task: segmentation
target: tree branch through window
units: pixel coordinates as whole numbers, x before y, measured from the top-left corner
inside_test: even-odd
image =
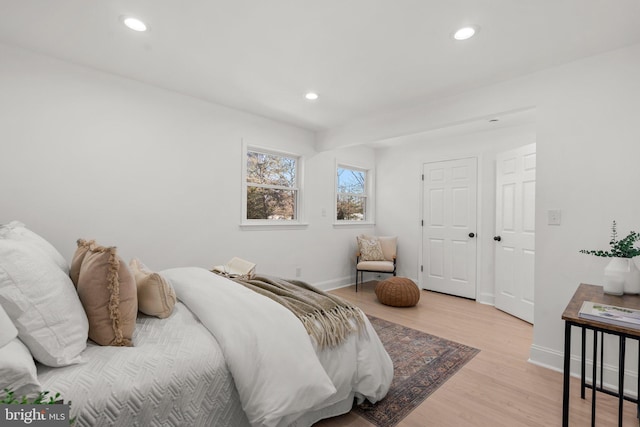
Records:
[[[299,191],[298,184],[298,158],[255,151],[247,151],[247,168],[246,183],[247,189],[246,212],[246,219],[273,220],[297,220],[298,195]]]

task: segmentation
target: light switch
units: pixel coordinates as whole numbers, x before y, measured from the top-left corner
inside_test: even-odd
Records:
[[[560,225],[561,223],[561,210],[548,210],[547,215],[548,213],[548,225]]]

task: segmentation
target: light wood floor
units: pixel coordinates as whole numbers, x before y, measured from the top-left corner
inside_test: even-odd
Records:
[[[420,302],[414,308],[397,308],[385,306],[378,302],[374,294],[375,282],[369,282],[357,294],[352,286],[331,292],[361,307],[367,314],[480,349],[480,353],[430,396],[398,425],[402,427],[451,426],[498,427],[537,426],[560,426],[562,417],[562,374],[527,362],[534,332],[531,325],[494,308],[473,301],[422,290]],[[579,379],[571,378],[570,426],[589,426],[591,414],[591,391],[587,389],[587,400],[580,399]],[[617,426],[617,399],[598,392],[596,426]],[[342,426],[361,427],[372,425],[354,414],[348,414],[319,422],[316,427]],[[635,405],[625,401],[624,426],[638,426],[638,421],[635,417]]]

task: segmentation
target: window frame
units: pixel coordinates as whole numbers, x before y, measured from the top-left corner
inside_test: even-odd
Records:
[[[343,162],[336,161],[334,171],[334,175],[335,185],[334,183],[333,217],[334,225],[338,226],[343,225],[347,225],[351,226],[356,225],[364,225],[369,226],[375,224],[374,199],[374,187],[375,183],[374,178],[374,169],[366,167]],[[363,195],[356,195],[365,198],[365,216],[362,221],[352,220],[340,220],[337,218],[338,196],[342,194],[353,194],[340,192],[338,188],[338,169],[346,169],[364,172],[365,174],[364,191]]]
[[[248,144],[243,141],[242,148],[242,175],[241,218],[240,227],[292,228],[304,227],[308,225],[304,220],[304,196],[303,198],[304,157],[300,154],[289,152]],[[294,190],[296,194],[295,207],[295,219],[289,220],[257,219],[251,219],[247,218],[247,199],[249,186],[255,186],[263,188],[286,189]],[[296,187],[285,187],[276,185],[262,184],[255,185],[248,183],[247,179],[248,175],[247,167],[248,153],[253,152],[270,155],[295,159],[296,163]]]

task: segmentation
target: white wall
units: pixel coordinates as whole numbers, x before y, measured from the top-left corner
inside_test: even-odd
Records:
[[[640,198],[637,193],[640,182],[640,77],[640,43],[628,47],[571,63],[429,104],[359,121],[323,134],[318,144],[327,148],[358,141],[364,142],[394,138],[413,134],[499,113],[535,107],[537,112],[536,123],[537,163],[535,305],[534,341],[531,353],[531,361],[562,370],[563,332],[562,312],[580,282],[600,284],[605,260],[577,253],[581,249],[607,248],[611,220],[616,219],[622,233],[631,229],[640,230]],[[391,197],[389,188],[400,183],[395,177],[382,178],[395,170],[383,155],[378,156],[379,181],[383,182],[378,199],[379,206],[384,206]],[[395,162],[410,164],[417,172],[418,162],[414,157],[415,150],[409,149],[405,154],[399,149],[392,153]],[[378,219],[381,227],[387,228],[399,219],[396,212],[380,209]],[[559,226],[546,225],[546,216],[549,209],[561,209],[563,223]],[[418,213],[418,186],[414,182],[404,202]],[[610,375],[617,356],[610,343],[605,356]],[[420,150],[420,162],[431,154],[428,147]],[[415,275],[415,267],[409,264],[403,274]],[[628,353],[631,361],[638,356],[633,347]],[[403,242],[408,239],[409,228],[403,228]],[[635,389],[635,379],[631,378],[625,382]],[[638,366],[632,362],[628,369],[635,372]],[[406,220],[413,222],[418,219],[416,214]],[[580,353],[574,344],[574,357]],[[432,152],[440,156],[440,148]],[[416,251],[415,242],[410,249]]]
[[[495,159],[497,153],[535,142],[535,125],[522,125],[518,127],[450,135],[445,137],[433,137],[426,134],[420,141],[402,144],[402,138],[397,142],[401,145],[377,150],[378,196],[378,214],[376,230],[379,234],[397,234],[399,238],[399,275],[413,278],[418,284],[423,228],[419,225],[423,214],[421,205],[423,186],[421,178],[424,163],[468,157],[478,157],[478,227],[476,231],[478,255],[477,274],[477,300],[484,303],[493,304],[494,300],[493,287],[494,282],[493,267],[494,260],[495,202]]]
[[[606,260],[577,253],[581,249],[605,249],[608,245],[611,221],[616,219],[621,233],[640,229],[640,198],[637,191],[640,186],[640,106],[640,44],[584,60],[543,73],[540,78],[545,84],[545,92],[540,96],[538,120],[538,177],[535,299],[544,303],[536,305],[534,339],[531,356],[534,360],[560,369],[563,331],[560,317],[579,282],[601,284]],[[551,209],[562,209],[562,226],[546,226],[546,212]],[[611,341],[605,356],[610,368],[616,366],[617,350]],[[628,368],[637,373],[637,346],[630,346]],[[637,381],[628,379],[625,383],[635,390]],[[615,383],[615,375],[609,375],[606,381]],[[574,340],[573,354],[580,354],[575,349],[579,340]]]
[[[302,279],[326,288],[353,282],[355,275],[352,261],[356,236],[362,230],[333,228],[335,159],[356,160],[367,167],[374,166],[374,149],[359,147],[318,153],[314,147],[314,136],[311,132],[122,78],[6,46],[0,46],[0,224],[17,218],[48,239],[69,259],[74,252],[76,238],[95,238],[103,245],[116,245],[125,260],[135,256],[154,269],[190,265],[210,268],[237,255],[258,263],[258,272],[294,278],[296,267],[302,268]],[[251,144],[303,154],[305,161],[305,204],[308,226],[303,229],[243,229],[239,227],[241,211],[241,139]]]

